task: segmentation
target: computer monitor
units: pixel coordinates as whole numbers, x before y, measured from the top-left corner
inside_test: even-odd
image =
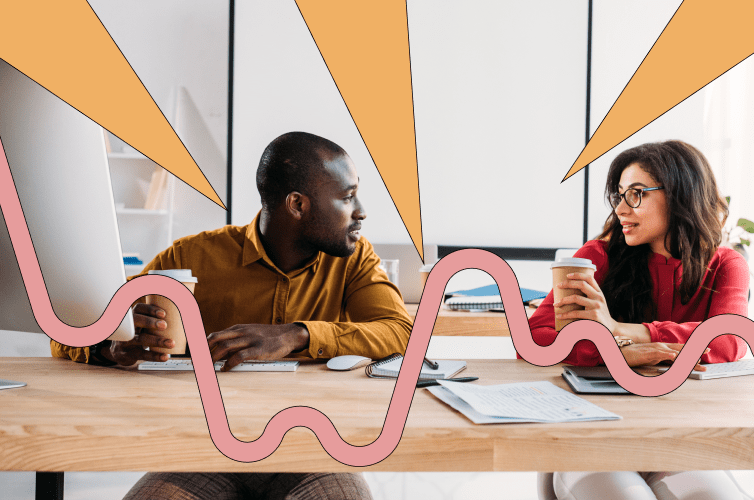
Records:
[[[5,62],[0,59],[0,135],[53,309],[60,320],[72,326],[86,326],[99,319],[113,296],[126,281],[103,132],[100,126]],[[34,319],[3,217],[0,226],[0,330],[42,332]],[[133,317],[130,309],[117,330],[109,338],[117,340],[128,340],[134,337]]]

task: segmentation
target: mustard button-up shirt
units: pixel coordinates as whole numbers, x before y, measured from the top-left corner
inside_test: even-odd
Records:
[[[355,354],[377,359],[393,353],[404,353],[412,327],[412,322],[405,308],[400,293],[378,266],[380,261],[371,244],[363,237],[357,242],[354,254],[344,258],[319,253],[301,267],[286,274],[275,266],[266,253],[259,235],[258,216],[247,226],[229,226],[176,240],[171,247],[157,255],[141,272],[160,269],[191,269],[198,281],[195,291],[205,330],[209,334],[239,324],[283,324],[296,322],[305,325],[311,337],[308,350],[296,354],[315,358],[329,358],[346,354]],[[97,362],[90,355],[88,347],[74,348],[51,341],[52,356],[69,358],[79,362]]]

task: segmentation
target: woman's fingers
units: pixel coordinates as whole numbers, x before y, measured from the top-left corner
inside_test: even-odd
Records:
[[[581,280],[587,283],[595,290],[600,293],[602,292],[596,280],[592,274],[582,273],[571,273],[566,276],[570,279]]]
[[[593,300],[587,297],[580,295],[573,294],[575,295],[570,295],[557,302],[552,303],[554,307],[561,307],[565,305],[572,304],[580,305],[587,307],[594,304]]]
[[[664,361],[673,361],[677,355],[677,350],[671,348],[659,343],[643,343],[639,344],[633,344],[620,349],[625,358],[629,366],[654,365]]]
[[[621,351],[628,362],[629,366],[650,365],[655,365],[666,360],[672,362],[676,360],[679,353],[685,344],[679,343],[640,343],[624,347]],[[700,371],[705,371],[706,368],[697,363],[694,369]],[[709,348],[706,348],[705,353],[711,352]]]

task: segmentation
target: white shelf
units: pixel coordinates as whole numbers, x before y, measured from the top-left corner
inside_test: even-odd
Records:
[[[170,211],[165,209],[159,210],[153,210],[137,208],[120,208],[115,210],[117,214],[126,215],[139,215],[160,216],[169,215]]]

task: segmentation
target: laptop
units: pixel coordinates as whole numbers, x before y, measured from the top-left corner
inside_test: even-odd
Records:
[[[697,371],[695,370],[690,373],[689,378],[703,380],[750,375],[754,375],[754,359],[745,359],[734,362],[707,364],[701,365],[706,367],[706,371]],[[659,370],[663,372],[667,371],[671,367],[660,367]]]
[[[632,394],[622,387],[616,382],[606,366],[583,367],[581,366],[564,366],[562,376],[574,392],[585,394]]]

